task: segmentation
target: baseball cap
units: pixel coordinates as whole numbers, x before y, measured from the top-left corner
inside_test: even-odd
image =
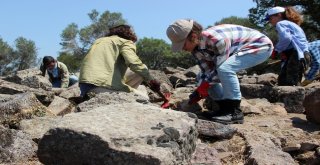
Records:
[[[276,7],[270,8],[267,12],[265,19],[267,22],[269,20],[270,16],[276,14],[280,13],[285,12],[285,8],[277,6]]]
[[[176,21],[168,27],[166,32],[169,39],[171,40],[172,44],[172,50],[173,52],[177,52],[182,50],[186,39],[188,35],[191,31],[193,26],[193,20],[181,19]]]

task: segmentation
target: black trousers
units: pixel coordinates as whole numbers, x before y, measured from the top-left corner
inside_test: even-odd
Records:
[[[305,63],[302,62],[298,57],[298,52],[294,49],[290,49],[283,52],[286,58],[286,59],[282,64],[281,70],[278,79],[278,85],[281,86],[297,86],[301,84],[302,76],[303,78],[304,73],[310,64],[310,56],[309,52],[304,53],[305,59]]]

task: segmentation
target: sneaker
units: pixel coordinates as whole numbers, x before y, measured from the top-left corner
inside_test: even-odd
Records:
[[[243,124],[244,122],[244,116],[242,112],[237,112],[233,113],[230,113],[226,115],[222,116],[212,117],[211,119],[212,121],[224,124]]]

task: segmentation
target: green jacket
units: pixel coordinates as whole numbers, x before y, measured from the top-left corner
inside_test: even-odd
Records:
[[[121,38],[117,36],[112,36],[108,37],[104,37],[96,40],[91,47],[88,53],[85,57],[80,70],[80,74],[79,83],[87,83],[102,87],[105,87],[111,89],[125,91],[130,93],[133,89],[125,83],[125,78],[124,76],[128,67],[134,72],[142,76],[145,81],[149,81],[153,79],[150,74],[147,67],[145,66],[136,54],[136,46],[132,41]]]
[[[58,78],[55,79],[61,80],[61,88],[68,88],[69,84],[69,72],[66,65],[64,63],[57,61],[58,74]],[[46,72],[46,68],[42,65],[41,64],[40,69],[42,72],[42,76],[45,76]],[[50,82],[52,82],[54,79],[53,75],[49,72],[46,73],[48,73]]]

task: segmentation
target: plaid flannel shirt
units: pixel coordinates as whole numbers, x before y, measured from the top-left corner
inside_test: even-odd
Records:
[[[218,81],[216,68],[217,68],[232,55],[236,55],[240,56],[248,54],[257,54],[261,51],[268,50],[273,47],[272,41],[268,37],[256,30],[241,26],[228,24],[224,24],[222,25],[214,26],[202,32],[201,35],[200,46],[192,53],[197,60],[202,72],[199,78],[208,82],[214,82]]]
[[[305,78],[308,80],[313,80],[318,71],[320,67],[320,40],[316,40],[318,41],[314,41],[310,43],[309,44],[309,51],[311,55],[311,67],[309,71],[306,75]]]

